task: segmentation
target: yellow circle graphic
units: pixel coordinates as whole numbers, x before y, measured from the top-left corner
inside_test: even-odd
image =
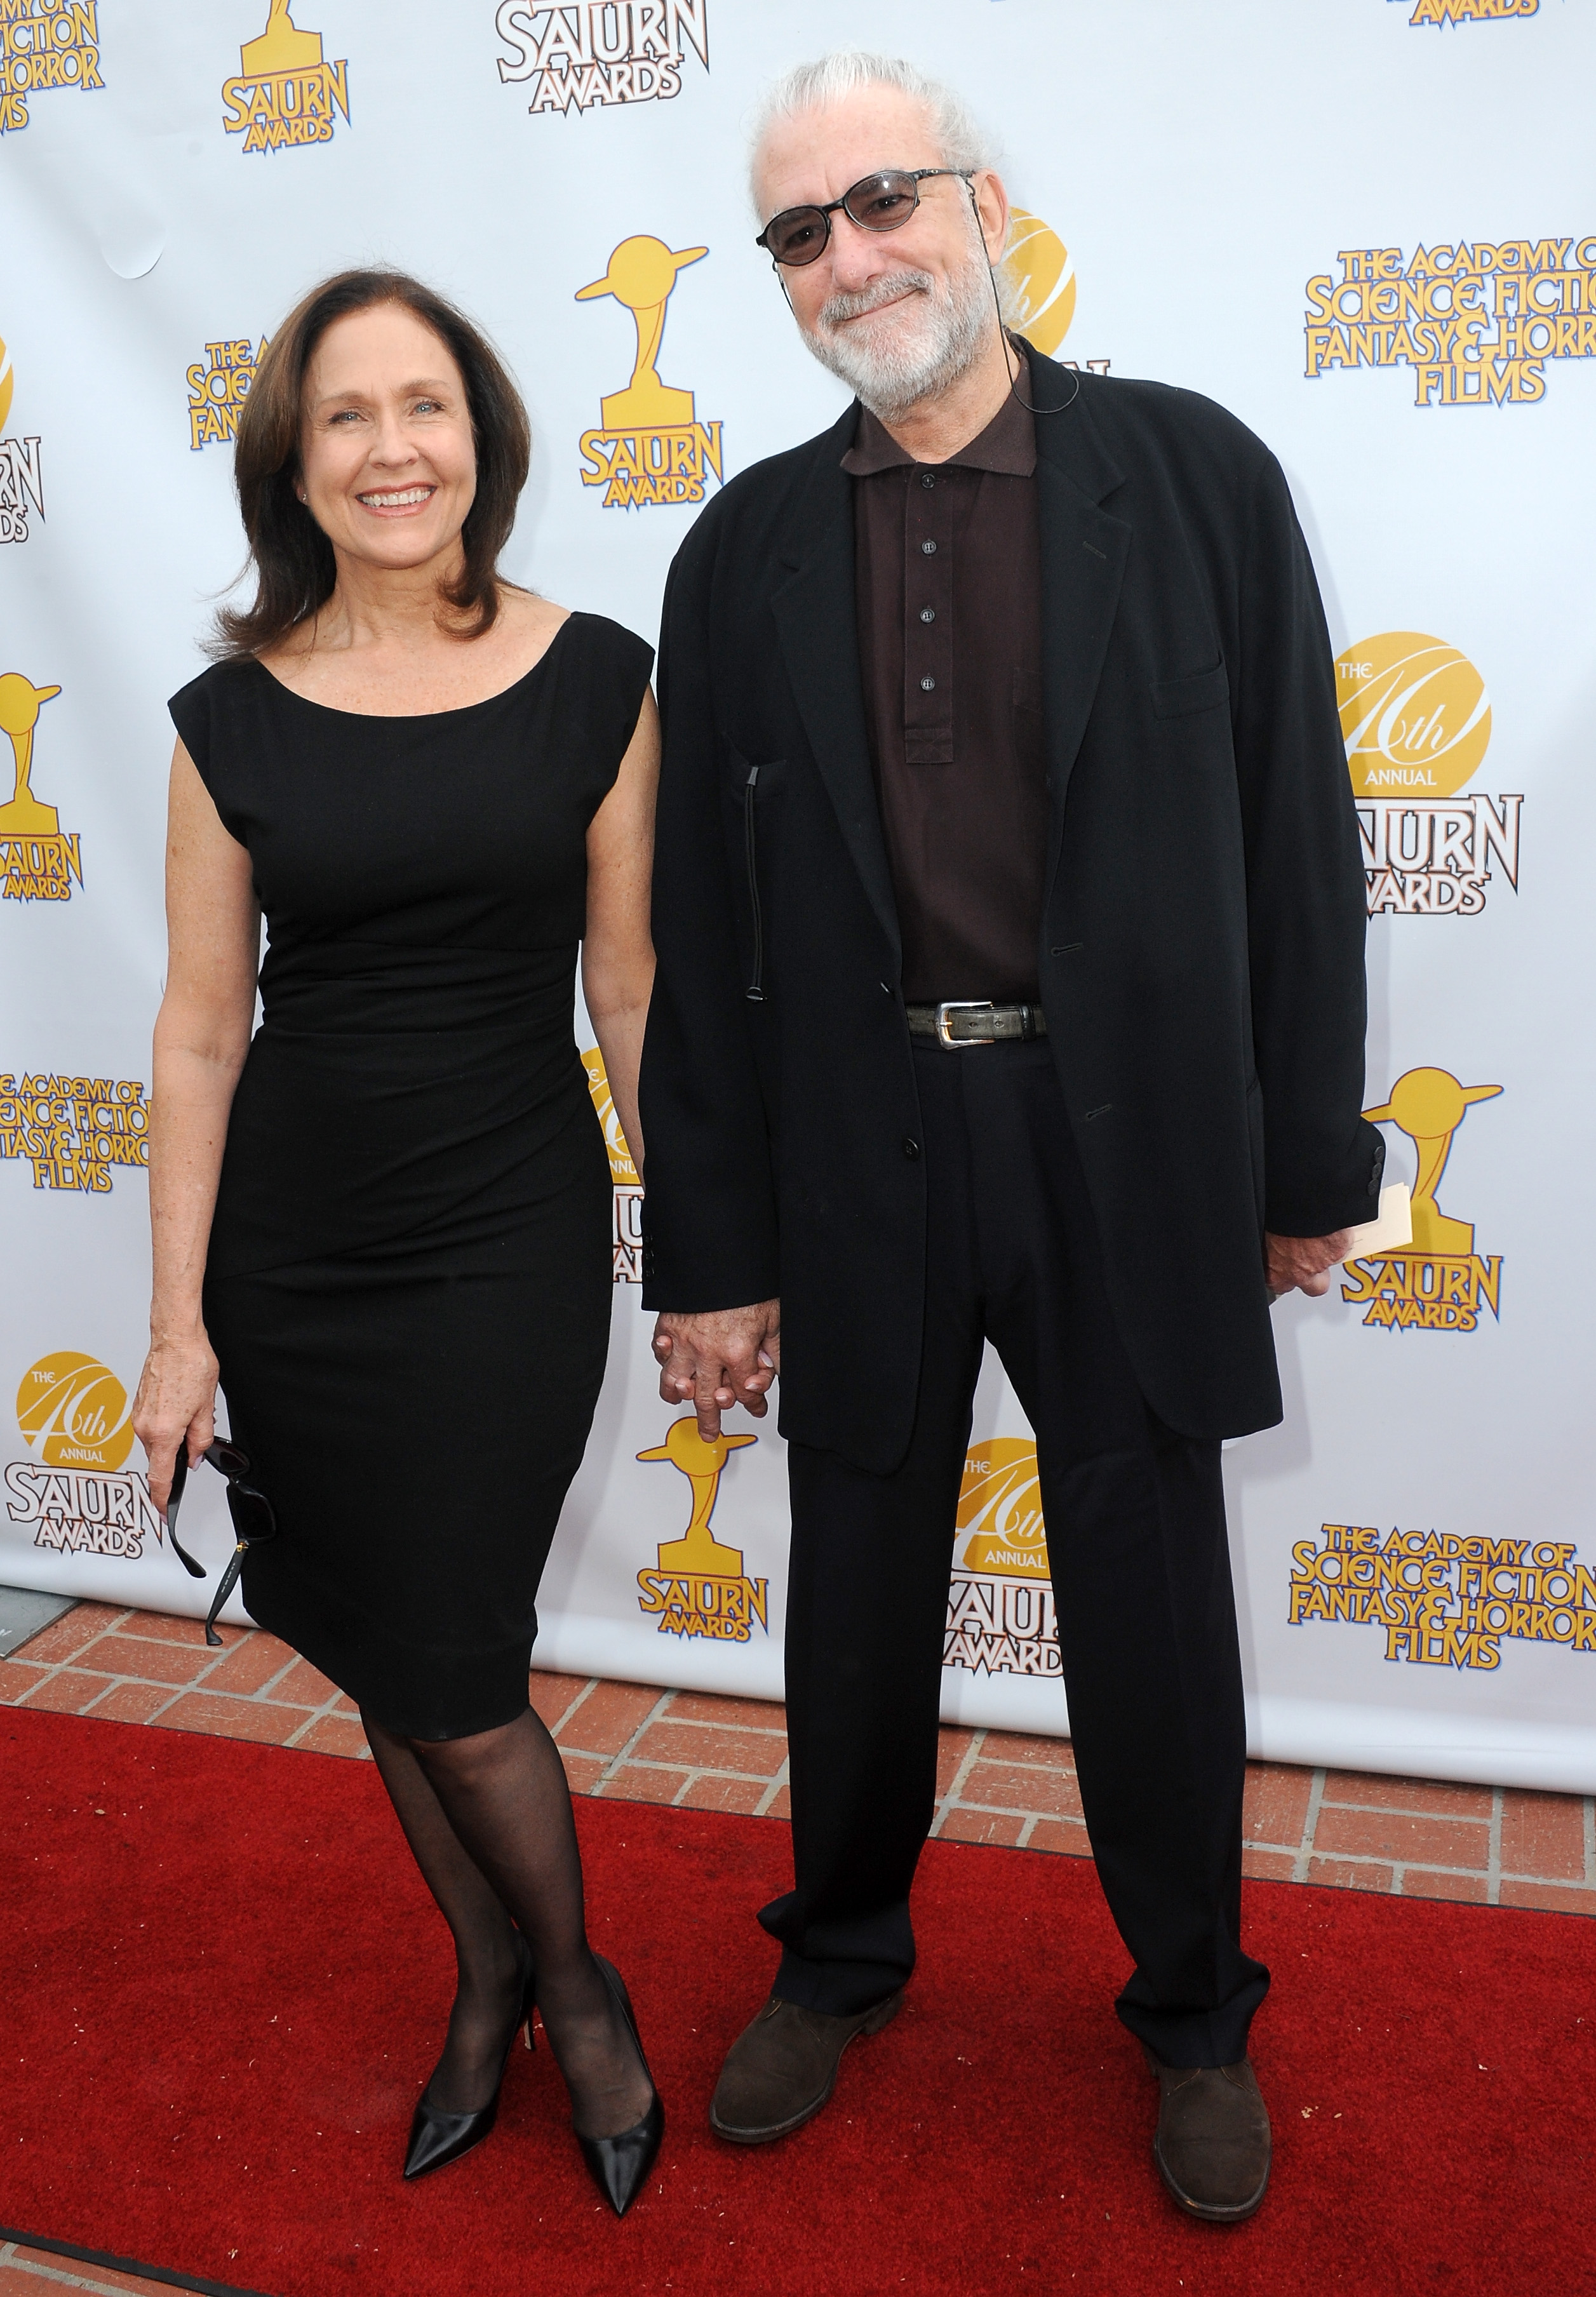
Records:
[[[956,1513],[957,1531],[969,1535],[961,1560],[964,1569],[1047,1577],[1049,1568],[1041,1498],[1036,1445],[1029,1438],[999,1437],[972,1447],[967,1453]]]
[[[1008,294],[1014,328],[1046,356],[1055,354],[1068,333],[1075,310],[1076,283],[1068,249],[1041,218],[1018,208],[1011,210],[1008,243],[1000,268]]]
[[[113,1372],[94,1357],[76,1351],[60,1351],[38,1360],[23,1377],[17,1396],[17,1420],[25,1441],[48,1465],[106,1470],[118,1470],[128,1456],[134,1439],[128,1394]]]
[[[596,1048],[584,1052],[581,1057],[587,1074],[589,1091],[603,1129],[613,1185],[638,1186],[640,1178],[621,1127],[599,1050]]]
[[[1337,656],[1337,700],[1353,791],[1360,797],[1452,794],[1469,779],[1485,755],[1491,734],[1491,708],[1482,677],[1460,650],[1430,635],[1395,630],[1362,640]]]
[[[14,374],[9,352],[4,340],[0,338],[0,433],[4,432],[11,409],[14,383]]]

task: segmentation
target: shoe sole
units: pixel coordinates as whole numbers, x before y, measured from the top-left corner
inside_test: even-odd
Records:
[[[1238,2223],[1255,2214],[1265,2196],[1270,2180],[1270,2169],[1266,2168],[1263,2180],[1254,2194],[1239,2204],[1227,2205],[1208,2204],[1197,2201],[1181,2188],[1168,2169],[1155,2137],[1153,2145],[1154,2158],[1161,2178],[1172,2198],[1185,2213],[1205,2221],[1222,2223]]]
[[[773,2143],[798,2130],[824,2109],[833,2095],[842,2057],[855,2039],[882,2031],[901,2009],[903,1997],[901,1990],[872,2011],[843,2044],[824,2091],[798,2114],[779,2124],[753,2130],[732,2128],[720,2121],[712,2104],[710,2118],[712,2131],[725,2141],[750,2147]]]

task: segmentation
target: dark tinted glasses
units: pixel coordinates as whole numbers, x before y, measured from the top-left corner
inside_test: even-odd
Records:
[[[248,1547],[275,1538],[278,1528],[271,1503],[246,1479],[251,1472],[251,1461],[242,1449],[226,1439],[217,1439],[201,1455],[226,1478],[226,1501],[237,1542],[205,1622],[206,1643],[219,1648],[222,1640],[214,1626],[220,1610],[236,1584]],[[182,1546],[176,1535],[176,1519],[189,1471],[186,1444],[178,1445],[165,1515],[166,1530],[175,1553],[193,1577],[204,1577],[204,1569]]]
[[[755,240],[777,263],[795,268],[813,262],[822,254],[832,233],[831,217],[840,209],[860,228],[876,232],[892,231],[907,224],[920,202],[918,185],[933,177],[956,176],[968,183],[971,171],[943,169],[886,169],[860,180],[838,200],[825,205],[801,206],[782,211],[771,218]]]

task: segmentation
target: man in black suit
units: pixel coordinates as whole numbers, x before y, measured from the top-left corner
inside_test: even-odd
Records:
[[[1279,1420],[1269,1293],[1323,1290],[1351,1226],[1377,1213],[1382,1144],[1362,1119],[1364,893],[1328,638],[1311,564],[1278,464],[1238,421],[1192,393],[1067,371],[1004,334],[993,288],[1008,203],[958,99],[893,60],[838,55],[789,76],[769,104],[753,156],[762,235],[807,345],[858,393],[833,430],[734,479],[700,517],[671,571],[661,661],[664,741],[654,910],[659,967],[643,1059],[646,1288],[667,1401],[693,1401],[706,1435],[735,1401],[759,1415],[779,1369],[794,1511],[786,1644],[795,1886],[760,1915],[783,1949],[771,1999],[731,2049],[711,2114],[721,2136],[753,2145],[786,2135],[827,2104],[847,2043],[888,2023],[914,1965],[909,1889],[934,1807],[940,1666],[955,1514],[983,1343],[995,1345],[1034,1428],[1078,1779],[1102,1887],[1136,1967],[1117,2006],[1160,2080],[1157,2165],[1181,2206],[1220,2221],[1250,2215],[1267,2185],[1270,2129],[1246,2046],[1269,1975],[1239,1942],[1244,1708],[1220,1471],[1221,1440]]]

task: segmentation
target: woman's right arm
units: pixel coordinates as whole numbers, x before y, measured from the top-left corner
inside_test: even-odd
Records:
[[[175,749],[170,782],[167,857],[168,978],[154,1033],[150,1148],[152,1285],[150,1348],[133,1408],[133,1425],[149,1457],[151,1498],[164,1508],[177,1445],[186,1437],[192,1464],[213,1438],[218,1365],[203,1325],[202,1297],[207,1252],[232,1099],[249,1046],[254,1008],[260,924],[248,850],[227,833],[188,753],[180,741]]]

